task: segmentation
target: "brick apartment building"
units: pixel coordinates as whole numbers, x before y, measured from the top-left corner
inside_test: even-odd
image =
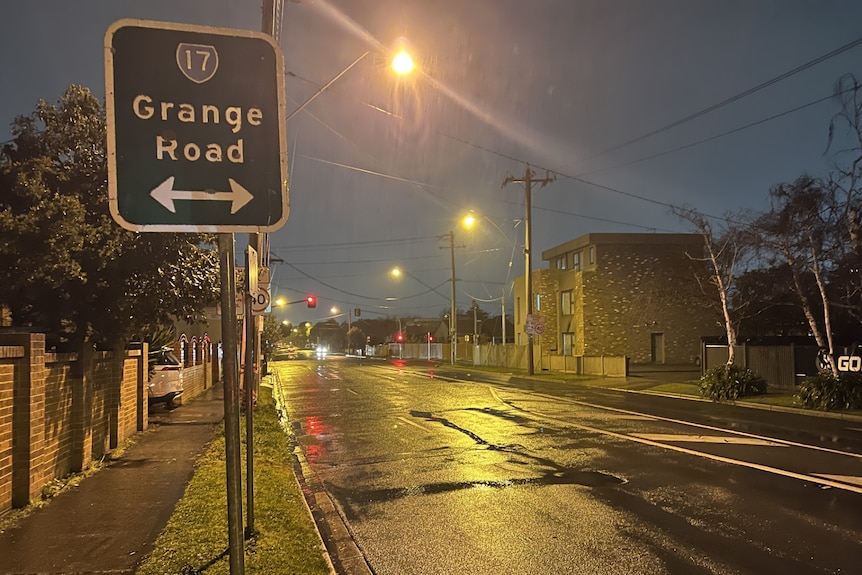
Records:
[[[546,331],[533,339],[542,354],[584,356],[625,355],[634,363],[694,363],[700,355],[700,337],[722,333],[720,320],[709,292],[705,294],[694,277],[704,265],[688,256],[700,257],[703,253],[703,238],[698,234],[635,234],[595,233],[585,235],[542,252],[542,260],[548,262],[548,269],[534,270],[532,274],[533,312],[543,317]],[[515,314],[516,344],[527,345],[526,323],[524,276],[515,280]]]

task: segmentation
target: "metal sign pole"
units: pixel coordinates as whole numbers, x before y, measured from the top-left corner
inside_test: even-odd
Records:
[[[245,575],[242,504],[241,461],[239,434],[239,410],[237,360],[236,305],[234,297],[236,290],[234,251],[234,234],[222,233],[218,235],[222,317],[223,368],[225,440],[230,575]]]
[[[254,534],[254,493],[253,458],[254,449],[253,426],[253,419],[255,387],[254,382],[255,378],[254,369],[256,362],[255,352],[256,326],[253,315],[252,300],[257,291],[257,270],[258,254],[251,245],[246,252],[246,291],[244,299],[245,327],[245,354],[243,388],[245,395],[246,435],[246,525],[245,536],[250,539]]]

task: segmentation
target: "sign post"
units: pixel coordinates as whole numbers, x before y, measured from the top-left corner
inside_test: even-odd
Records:
[[[124,19],[111,24],[105,34],[105,55],[108,197],[111,216],[125,229],[140,232],[169,232],[218,233],[222,313],[225,432],[230,574],[244,574],[244,560],[236,316],[226,311],[234,308],[235,281],[234,232],[261,233],[275,231],[286,222],[289,212],[285,120],[283,55],[272,37],[265,33],[140,20]],[[252,323],[251,309],[246,309],[246,320]],[[256,283],[256,268],[248,283]]]

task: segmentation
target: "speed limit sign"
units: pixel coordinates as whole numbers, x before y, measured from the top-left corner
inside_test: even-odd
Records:
[[[271,301],[271,297],[268,289],[259,285],[258,291],[252,295],[252,313],[255,315],[260,315],[266,312],[269,308]]]

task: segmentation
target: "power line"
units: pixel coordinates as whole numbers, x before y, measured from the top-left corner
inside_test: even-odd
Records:
[[[415,237],[394,239],[357,241],[345,242],[326,244],[319,243],[302,245],[298,245],[275,247],[280,251],[287,251],[292,250],[307,251],[313,249],[337,249],[356,247],[361,247],[363,248],[377,246],[384,246],[392,244],[415,243],[433,241],[437,240],[439,236],[427,236],[423,237]]]
[[[580,175],[588,175],[619,168],[650,160],[683,150],[727,136],[788,115],[833,99],[837,94],[833,94],[771,116],[763,119],[752,122],[731,130],[727,131],[671,149],[633,160],[627,162],[606,167],[579,174]],[[853,90],[849,89],[838,93],[839,95]]]
[[[698,118],[746,97],[786,79],[862,44],[862,38],[859,38],[832,51],[746,90],[692,114],[622,143],[603,150],[587,158],[586,161],[620,149],[671,129]]]

